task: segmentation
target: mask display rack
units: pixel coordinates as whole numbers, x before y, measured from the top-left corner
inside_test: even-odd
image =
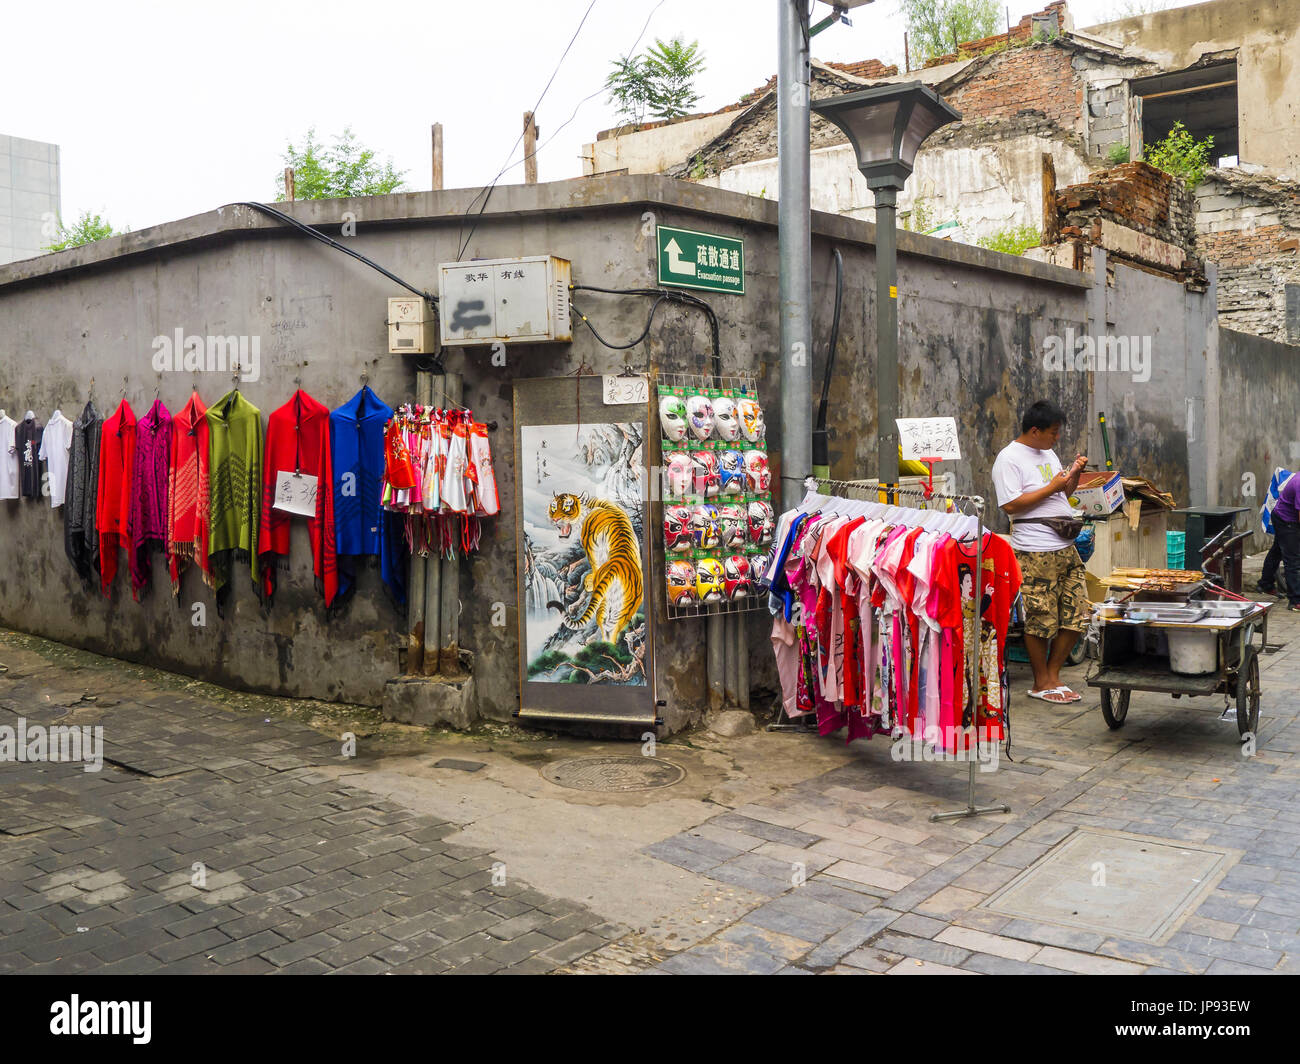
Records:
[[[668,620],[763,610],[767,601],[754,579],[770,547],[775,524],[766,441],[765,421],[754,377],[659,373],[654,381],[652,421],[658,443],[656,495],[663,561],[662,586]]]
[[[974,516],[977,525],[975,567],[977,590],[982,572],[984,537],[990,534],[983,526],[982,519],[986,504],[984,497],[976,495],[931,493],[928,497],[923,488],[880,483],[874,480],[843,481],[808,476],[802,480],[804,488],[811,494],[825,494],[824,488],[842,499],[870,504],[880,501],[908,509],[919,510],[932,509],[936,503],[947,509],[956,509]],[[975,776],[978,757],[978,744],[974,728],[962,729],[968,740],[966,749],[955,755],[935,750],[933,761],[966,761],[968,766],[968,795],[966,808],[931,814],[930,821],[964,818],[991,813],[1010,813],[1010,806],[1002,802],[980,806],[975,802]],[[974,650],[969,656],[971,698],[978,698],[982,624],[974,623]],[[799,725],[779,722],[769,726],[768,730],[802,730]],[[915,498],[921,502],[917,506],[900,503],[900,498]]]

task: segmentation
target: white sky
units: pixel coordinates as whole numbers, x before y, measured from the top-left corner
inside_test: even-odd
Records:
[[[0,132],[61,145],[63,217],[70,221],[86,208],[102,212],[117,228],[139,229],[242,199],[273,199],[285,145],[313,126],[326,138],[350,125],[361,141],[405,170],[412,190],[430,187],[430,123],[444,124],[446,187],[487,184],[505,162],[522,126],[522,113],[533,106],[590,0],[481,0],[474,4],[435,0],[377,0],[365,5],[324,0],[307,5],[276,0],[65,2],[9,4],[5,14],[5,56],[0,72]],[[598,0],[537,113],[543,143],[581,104],[576,117],[538,154],[541,181],[580,176],[582,145],[616,120],[600,89],[612,58],[629,50],[648,15],[654,13],[640,46],[681,33],[700,42],[709,68],[699,81],[702,111],[729,104],[776,72],[777,0]],[[901,59],[904,27],[897,0],[878,0],[851,13],[853,28],[836,25],[813,38],[813,55],[820,60]],[[1110,18],[1123,0],[1071,0],[1071,11],[1079,28]],[[1043,4],[1022,0],[1010,6],[1013,22]],[[503,183],[523,181],[521,166],[503,176]],[[814,8],[814,22],[831,10],[820,1]]]

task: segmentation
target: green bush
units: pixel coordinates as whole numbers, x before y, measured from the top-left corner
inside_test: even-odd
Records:
[[[1041,243],[1041,231],[1030,223],[1006,228],[986,237],[980,238],[977,242],[979,246],[992,250],[1013,255],[1021,255],[1029,248],[1037,246]]]
[[[1202,181],[1209,166],[1214,137],[1210,136],[1198,142],[1181,122],[1176,122],[1165,139],[1152,146],[1145,156],[1145,160],[1154,167],[1182,179],[1189,189],[1195,189]]]
[[[1111,145],[1107,152],[1107,161],[1112,166],[1130,162],[1130,149],[1128,143],[1116,143]]]

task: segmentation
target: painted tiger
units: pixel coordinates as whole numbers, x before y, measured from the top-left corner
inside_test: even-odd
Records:
[[[640,548],[632,524],[624,511],[609,501],[591,498],[586,494],[556,493],[549,508],[549,518],[558,527],[560,539],[567,539],[576,525],[591,570],[584,579],[584,589],[591,595],[587,607],[574,623],[583,627],[596,616],[603,641],[615,643],[642,604],[643,580]]]

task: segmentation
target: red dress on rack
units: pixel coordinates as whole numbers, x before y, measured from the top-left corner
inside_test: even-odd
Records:
[[[114,414],[103,422],[100,450],[98,485],[96,499],[96,526],[99,539],[101,588],[105,595],[109,595],[118,567],[117,552],[119,545],[130,551],[131,488],[135,454],[137,420],[129,403],[123,398]]]

